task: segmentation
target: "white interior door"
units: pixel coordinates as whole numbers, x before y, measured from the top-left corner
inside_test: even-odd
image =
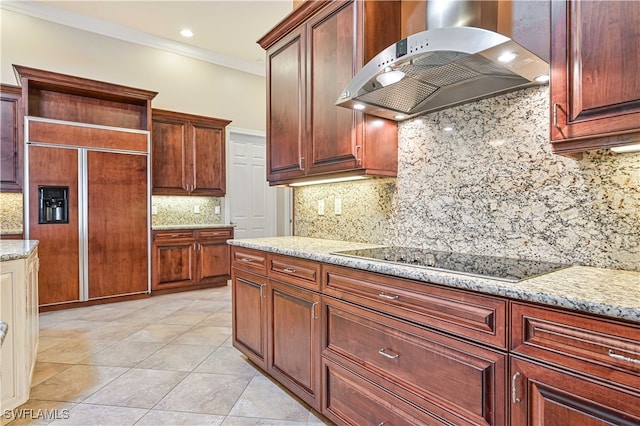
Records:
[[[229,131],[228,156],[229,183],[227,191],[227,210],[231,223],[235,225],[234,238],[255,238],[276,236],[278,219],[277,189],[269,186],[266,180],[266,141],[264,136],[235,130]]]

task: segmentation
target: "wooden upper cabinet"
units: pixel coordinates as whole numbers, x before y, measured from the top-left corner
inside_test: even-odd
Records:
[[[640,51],[640,1],[553,1],[551,5],[552,31],[551,62],[551,139],[554,151],[561,154],[640,142]]]
[[[397,126],[395,122],[367,116],[362,113],[335,106],[335,102],[354,75],[367,61],[381,50],[400,39],[400,2],[350,0],[352,1],[305,2],[258,42],[267,50],[267,92],[268,100],[267,117],[268,181],[273,185],[336,175],[362,175],[393,176],[397,175]]]
[[[23,115],[21,95],[22,91],[20,87],[4,85],[0,85],[0,107],[1,111],[0,128],[1,135],[0,144],[0,191],[5,192],[18,192],[22,191],[23,160],[23,130],[22,119]]]
[[[152,171],[153,195],[191,195],[224,196],[226,189],[225,147],[225,130],[230,121],[175,112],[153,109],[152,114]]]

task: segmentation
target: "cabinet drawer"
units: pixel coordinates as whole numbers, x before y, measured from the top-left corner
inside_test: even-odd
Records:
[[[233,246],[231,254],[232,267],[245,270],[264,275],[266,275],[266,261],[267,253],[260,251]]]
[[[228,239],[233,238],[233,228],[218,228],[216,229],[197,230],[197,234],[199,239]]]
[[[344,358],[365,369],[375,377],[384,379],[381,384],[392,383],[401,387],[408,398],[420,406],[429,407],[433,410],[447,410],[456,423],[461,421],[476,424],[502,424],[505,419],[504,406],[497,401],[504,401],[504,380],[506,355],[468,343],[352,305],[325,298],[325,309],[327,321],[325,355]]]
[[[463,291],[447,289],[439,286],[329,265],[323,265],[323,275],[322,292],[327,294],[414,322],[432,327],[502,348],[506,348],[506,300],[494,297],[479,295]]]
[[[536,307],[512,302],[511,308],[512,318],[512,339],[511,344],[512,352],[547,361],[635,388],[640,390],[640,326],[612,321],[551,309]]]
[[[275,278],[317,291],[320,289],[319,280],[321,266],[318,262],[285,256],[273,255],[269,255],[268,260],[268,274],[270,278]]]
[[[194,239],[194,232],[191,230],[186,231],[178,230],[173,231],[153,231],[153,237],[154,243],[173,242],[177,240]]]
[[[325,386],[323,414],[338,424],[355,425],[405,425],[410,426],[423,424],[436,425],[443,425],[448,424],[437,418],[431,417],[391,394],[369,382],[340,365],[325,359],[323,365],[325,377]]]

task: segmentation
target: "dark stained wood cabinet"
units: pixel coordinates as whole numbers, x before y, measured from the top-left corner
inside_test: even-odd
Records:
[[[274,377],[315,409],[320,410],[321,381],[320,366],[321,334],[320,294],[279,281],[270,279],[268,290],[268,360],[267,371]]]
[[[272,185],[312,179],[321,176],[347,176],[362,175],[395,176],[397,172],[397,126],[395,122],[369,117],[361,113],[334,106],[338,96],[360,67],[380,50],[400,39],[400,2],[354,0],[327,2],[305,2],[258,42],[267,50],[267,179]]]
[[[225,128],[231,121],[156,109],[152,110],[152,191],[154,195],[198,195],[222,197],[226,191],[225,142]]]
[[[551,140],[554,152],[562,154],[569,154],[592,149],[603,148],[640,142],[640,79],[636,76],[640,75],[640,1],[597,1],[567,0],[551,2],[552,35],[551,40],[551,80],[550,84],[551,102]]]
[[[152,288],[153,292],[184,290],[213,286],[224,286],[230,277],[230,249],[226,242],[229,238],[233,238],[233,228],[223,228],[158,230],[153,230]]]
[[[623,425],[640,424],[640,326],[573,313],[519,303],[512,303],[511,310],[512,319],[511,360],[511,416],[513,425],[540,424],[560,425],[577,424],[599,425],[612,424]]]
[[[233,346],[240,350],[253,362],[265,371],[267,370],[267,307],[268,281],[266,275],[266,254],[253,250],[233,247],[231,256],[232,262],[232,332]]]
[[[24,149],[23,130],[23,120],[22,91],[20,87],[0,84],[0,131],[1,135],[0,142],[0,192],[18,192],[22,191],[23,170],[23,153]]]

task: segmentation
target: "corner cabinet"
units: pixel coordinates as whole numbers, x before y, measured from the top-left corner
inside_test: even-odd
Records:
[[[22,191],[23,169],[23,123],[22,88],[15,86],[10,86],[2,84],[0,87],[0,107],[1,111],[0,128],[1,135],[0,144],[0,192],[18,192]]]
[[[305,2],[258,42],[267,52],[267,180],[273,185],[313,179],[317,177],[366,175],[381,176],[395,176],[397,172],[397,123],[380,119],[334,105],[340,94],[358,70],[373,56],[400,38],[400,2],[351,0],[353,1]]]
[[[225,195],[226,189],[225,146],[225,128],[232,121],[162,110],[152,109],[152,194],[157,195],[197,195],[221,197]]]
[[[552,37],[551,53],[550,112],[550,135],[554,152],[561,154],[570,154],[592,149],[605,148],[633,143],[640,143],[640,35],[640,1],[596,1],[551,1]]]

